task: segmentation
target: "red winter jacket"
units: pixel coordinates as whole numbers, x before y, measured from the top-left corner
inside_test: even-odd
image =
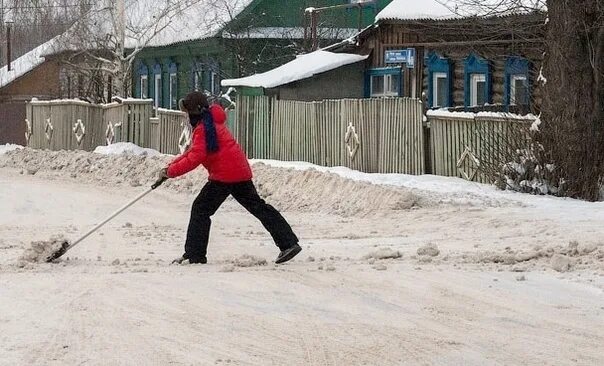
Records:
[[[234,183],[252,180],[252,172],[247,159],[244,153],[227,128],[225,124],[226,120],[226,114],[224,110],[221,106],[215,104],[209,107],[215,124],[218,146],[218,151],[213,153],[208,153],[206,149],[205,134],[205,129],[202,121],[194,128],[191,147],[168,166],[168,177],[173,178],[183,175],[202,165],[206,168],[209,174],[209,180],[219,181],[225,183]]]

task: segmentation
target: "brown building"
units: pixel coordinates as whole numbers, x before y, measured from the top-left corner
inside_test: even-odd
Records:
[[[26,145],[25,134],[26,102],[34,98],[45,100],[57,98],[60,94],[59,79],[59,62],[44,59],[42,55],[48,48],[50,44],[46,43],[11,62],[10,72],[7,65],[0,69],[0,144],[11,143]]]

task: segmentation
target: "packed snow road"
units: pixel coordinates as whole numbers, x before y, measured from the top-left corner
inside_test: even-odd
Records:
[[[0,365],[403,365],[604,365],[604,248],[603,205],[565,200],[507,194],[468,186],[467,191],[423,190],[419,182],[412,189],[370,186],[317,172],[293,171],[259,165],[253,166],[270,202],[281,208],[299,236],[304,250],[294,261],[280,267],[272,264],[278,251],[260,224],[231,200],[215,215],[207,265],[175,266],[168,262],[180,255],[191,202],[203,179],[175,182],[149,195],[54,264],[34,264],[19,259],[31,242],[62,233],[72,239],[144,189],[145,180],[117,182],[82,166],[60,169],[30,165],[37,160],[26,152],[14,152],[0,158]],[[396,206],[376,197],[372,210],[350,201],[333,210],[310,198],[303,204],[306,194],[318,195],[322,188],[312,184],[313,179],[348,189],[352,200],[360,192],[398,198]],[[287,194],[267,184],[275,176],[285,176],[292,190]],[[111,166],[119,159],[87,155],[88,164]],[[148,157],[137,166],[160,163]]]

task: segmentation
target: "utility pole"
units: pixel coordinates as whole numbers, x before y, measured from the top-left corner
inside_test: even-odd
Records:
[[[125,7],[124,0],[116,0],[117,24],[117,30],[118,50],[117,48],[118,56],[119,68],[120,72],[117,76],[116,84],[118,88],[118,93],[122,94],[123,97],[127,97],[127,93],[125,89],[126,82],[125,77],[125,69],[123,60],[125,49],[125,26],[126,22],[125,15]]]
[[[0,0],[0,39],[4,38],[4,28],[5,24],[4,13],[4,0]],[[3,58],[2,56],[3,52],[0,52],[0,66],[4,65],[3,64]],[[0,51],[2,51],[2,47],[0,47]]]
[[[7,45],[7,67],[8,71],[12,71],[11,66],[12,59],[11,61],[12,56],[11,47],[11,31],[12,21],[7,21],[6,23],[7,31],[6,35]]]

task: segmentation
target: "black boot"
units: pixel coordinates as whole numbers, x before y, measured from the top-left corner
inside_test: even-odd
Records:
[[[281,251],[276,260],[275,263],[278,264],[284,263],[292,259],[298,254],[301,252],[302,248],[297,244],[296,244],[291,247],[287,249]]]
[[[207,259],[205,256],[201,257],[191,257],[191,258],[185,253],[180,257],[172,261],[172,264],[182,264],[187,259],[189,264],[205,264],[207,263]]]

